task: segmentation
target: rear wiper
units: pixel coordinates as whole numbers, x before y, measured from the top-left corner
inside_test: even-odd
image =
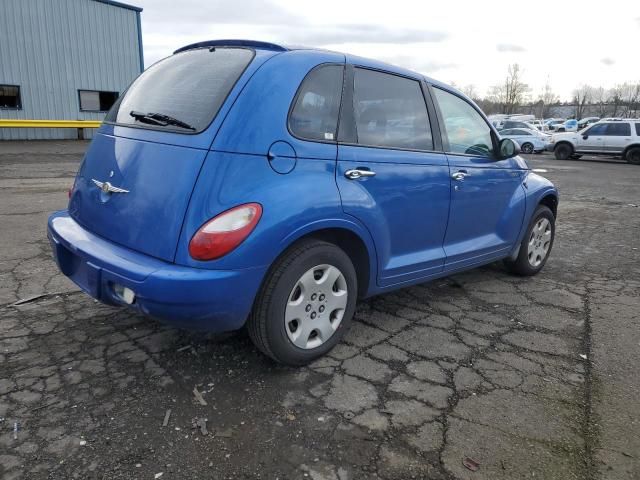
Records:
[[[151,112],[145,113],[131,110],[130,115],[139,121],[162,126],[171,125],[179,126],[179,127],[195,131],[196,128],[187,123],[175,118],[165,114]]]

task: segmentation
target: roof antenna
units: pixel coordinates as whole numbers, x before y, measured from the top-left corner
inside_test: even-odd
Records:
[[[214,52],[216,51],[216,47],[210,47],[209,50],[209,52]]]

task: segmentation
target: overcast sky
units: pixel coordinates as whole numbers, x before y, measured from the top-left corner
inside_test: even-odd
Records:
[[[220,38],[245,38],[287,44],[316,46],[375,58],[415,70],[448,83],[454,82],[460,89],[472,83],[480,93],[503,80],[509,63],[518,62],[524,70],[524,79],[532,89],[532,96],[537,97],[548,78],[553,90],[563,99],[570,99],[573,88],[584,83],[608,88],[620,82],[640,82],[640,0],[577,1],[571,0],[518,1],[514,0],[456,0],[420,1],[396,0],[385,2],[343,0],[129,0],[142,8],[142,28],[146,67],[168,55],[178,47],[197,41]]]

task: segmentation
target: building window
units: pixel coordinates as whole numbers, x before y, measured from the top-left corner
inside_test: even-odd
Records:
[[[84,111],[105,112],[109,110],[115,102],[119,96],[118,92],[83,90],[79,90],[79,96],[80,110]]]
[[[20,87],[16,85],[4,85],[0,84],[0,108],[5,109],[21,109]]]

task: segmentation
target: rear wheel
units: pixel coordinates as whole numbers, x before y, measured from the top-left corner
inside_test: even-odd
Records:
[[[556,159],[561,160],[565,160],[569,158],[573,153],[573,149],[570,144],[564,143],[560,143],[562,144],[557,145],[554,150],[555,156]]]
[[[505,266],[513,273],[524,276],[529,276],[537,274],[544,266],[552,249],[555,235],[555,218],[552,211],[544,205],[539,205],[535,212],[528,227],[527,232],[521,243],[518,255],[515,260],[505,260]]]
[[[626,154],[626,158],[627,162],[636,165],[640,165],[640,147],[634,147],[630,149],[629,149]]]
[[[349,328],[355,308],[357,293],[357,276],[351,260],[340,248],[330,243],[314,240],[306,240],[289,250],[271,269],[260,291],[247,324],[250,338],[262,352],[279,362],[293,366],[304,365],[325,354],[339,342]]]
[[[521,151],[526,154],[530,154],[533,153],[534,149],[534,148],[532,144],[528,142],[525,142],[521,147]]]

